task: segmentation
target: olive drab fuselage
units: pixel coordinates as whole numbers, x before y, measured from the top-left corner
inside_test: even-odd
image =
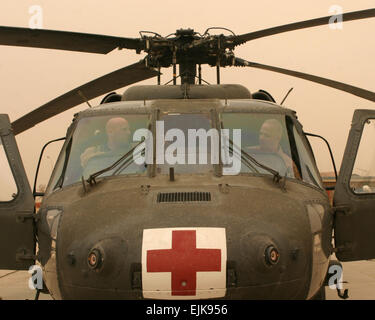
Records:
[[[146,175],[126,175],[97,178],[94,185],[81,180],[55,190],[49,186],[42,202],[37,225],[39,249],[38,257],[43,268],[45,283],[53,298],[72,299],[140,299],[146,296],[142,274],[142,237],[145,230],[169,228],[184,229],[220,228],[225,230],[226,252],[224,299],[304,299],[313,297],[324,284],[332,248],[333,215],[325,189],[297,179],[285,178],[277,183],[270,174],[241,173],[237,175],[220,175],[220,166],[208,173],[196,174],[175,174],[172,182],[168,174],[156,174],[156,164],[148,165]],[[82,119],[98,115],[149,114],[152,133],[159,113],[163,111],[185,113],[209,113],[214,120],[213,127],[220,128],[220,114],[224,111],[233,110],[237,112],[276,114],[288,115],[294,121],[296,129],[302,131],[293,111],[265,101],[245,99],[238,100],[198,99],[194,100],[159,100],[110,103],[81,112],[75,118],[67,133],[67,138],[60,155],[64,158],[64,151],[77,125]],[[264,251],[271,247],[277,248],[277,264],[266,263]],[[189,196],[197,192],[210,195],[205,201],[192,201]],[[95,249],[100,251],[100,265],[95,265],[97,257],[92,261],[90,254]],[[49,222],[51,211],[57,219],[53,223]],[[161,195],[170,194],[162,201]],[[178,194],[183,198],[172,198]]]

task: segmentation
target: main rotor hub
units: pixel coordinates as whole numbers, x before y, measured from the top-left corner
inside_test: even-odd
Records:
[[[156,36],[143,38],[145,42],[145,50],[148,54],[146,60],[148,66],[156,68],[167,68],[173,66],[175,71],[177,65],[179,65],[181,79],[181,83],[195,84],[197,65],[207,64],[211,66],[223,67],[233,65],[233,54],[227,43],[228,38],[221,35],[210,35],[206,32],[203,36],[191,29],[181,29],[176,30],[175,37],[164,37]]]

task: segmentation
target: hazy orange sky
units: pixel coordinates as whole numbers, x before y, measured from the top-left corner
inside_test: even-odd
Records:
[[[31,16],[28,9],[33,5],[40,5],[43,11],[43,28],[131,37],[138,37],[140,30],[151,30],[165,36],[180,28],[191,28],[202,33],[210,26],[220,26],[228,28],[239,34],[288,23],[329,15],[331,5],[340,5],[345,12],[374,8],[375,0],[309,1],[294,0],[272,1],[184,1],[145,1],[51,0],[1,0],[0,5],[0,25],[28,27]],[[340,81],[370,90],[375,92],[375,46],[373,33],[375,29],[375,18],[343,23],[343,30],[330,30],[329,25],[285,33],[252,41],[237,48],[236,55],[251,61],[292,69]],[[1,89],[0,94],[0,113],[7,113],[13,121],[52,99],[84,83],[143,58],[144,54],[138,55],[129,50],[114,51],[106,55],[28,48],[0,46]],[[222,71],[222,83],[241,83],[254,92],[260,89],[268,90],[279,103],[290,88],[295,88],[284,105],[295,110],[306,131],[321,134],[331,142],[336,162],[340,165],[354,109],[361,108],[374,109],[373,103],[340,91],[302,80],[270,72],[247,68],[227,68]],[[43,145],[47,141],[64,135],[74,113],[84,109],[86,105],[82,104],[17,136],[17,140],[29,178],[33,179],[38,156]],[[317,152],[318,163],[322,171],[332,171],[327,152]],[[215,84],[215,69],[204,68],[203,78]],[[171,72],[164,70],[163,82],[170,80]],[[157,81],[153,79],[143,82],[152,85]],[[95,105],[100,101],[101,97],[90,102]]]

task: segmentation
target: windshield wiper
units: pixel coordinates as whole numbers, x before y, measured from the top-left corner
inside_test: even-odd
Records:
[[[138,153],[133,154],[133,157],[129,157],[126,159],[124,161],[119,167],[119,168],[116,169],[112,175],[112,176],[115,175],[119,174],[125,169],[132,163],[135,161],[135,160],[140,154],[144,156],[145,152],[145,150],[143,149],[137,152]],[[145,167],[147,167],[147,164],[144,164]]]
[[[238,151],[234,150],[233,146],[237,148],[237,149],[241,151],[241,159],[245,165],[246,165],[251,169],[257,173],[259,173],[259,171],[252,165],[255,165],[269,172],[273,175],[273,179],[275,183],[278,183],[282,178],[279,173],[279,172],[269,167],[258,162],[258,161],[245,151],[234,144],[232,140],[228,138],[228,139],[230,143],[229,150],[234,154],[236,153],[238,156]]]
[[[241,160],[248,168],[254,172],[259,173],[259,172],[251,163],[244,155],[244,151],[242,149],[241,151]],[[231,144],[229,147],[229,151],[230,151],[238,156],[239,156],[239,153],[235,150],[233,148]]]
[[[128,166],[126,165],[128,165],[134,161],[134,157],[132,158],[130,157],[135,149],[144,142],[145,139],[143,137],[142,141],[141,141],[132,148],[124,155],[122,156],[110,166],[105,168],[90,175],[87,181],[90,185],[96,184],[96,178],[104,173],[109,171],[115,168],[121,163],[123,164],[112,174],[114,175],[119,172],[120,172]],[[143,152],[143,150],[140,150],[136,155]]]

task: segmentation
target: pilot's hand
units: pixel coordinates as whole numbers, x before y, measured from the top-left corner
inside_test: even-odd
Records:
[[[100,152],[99,147],[90,147],[85,150],[81,155],[80,157],[81,163],[82,168],[85,168],[89,160],[94,157],[105,153],[101,151]]]

